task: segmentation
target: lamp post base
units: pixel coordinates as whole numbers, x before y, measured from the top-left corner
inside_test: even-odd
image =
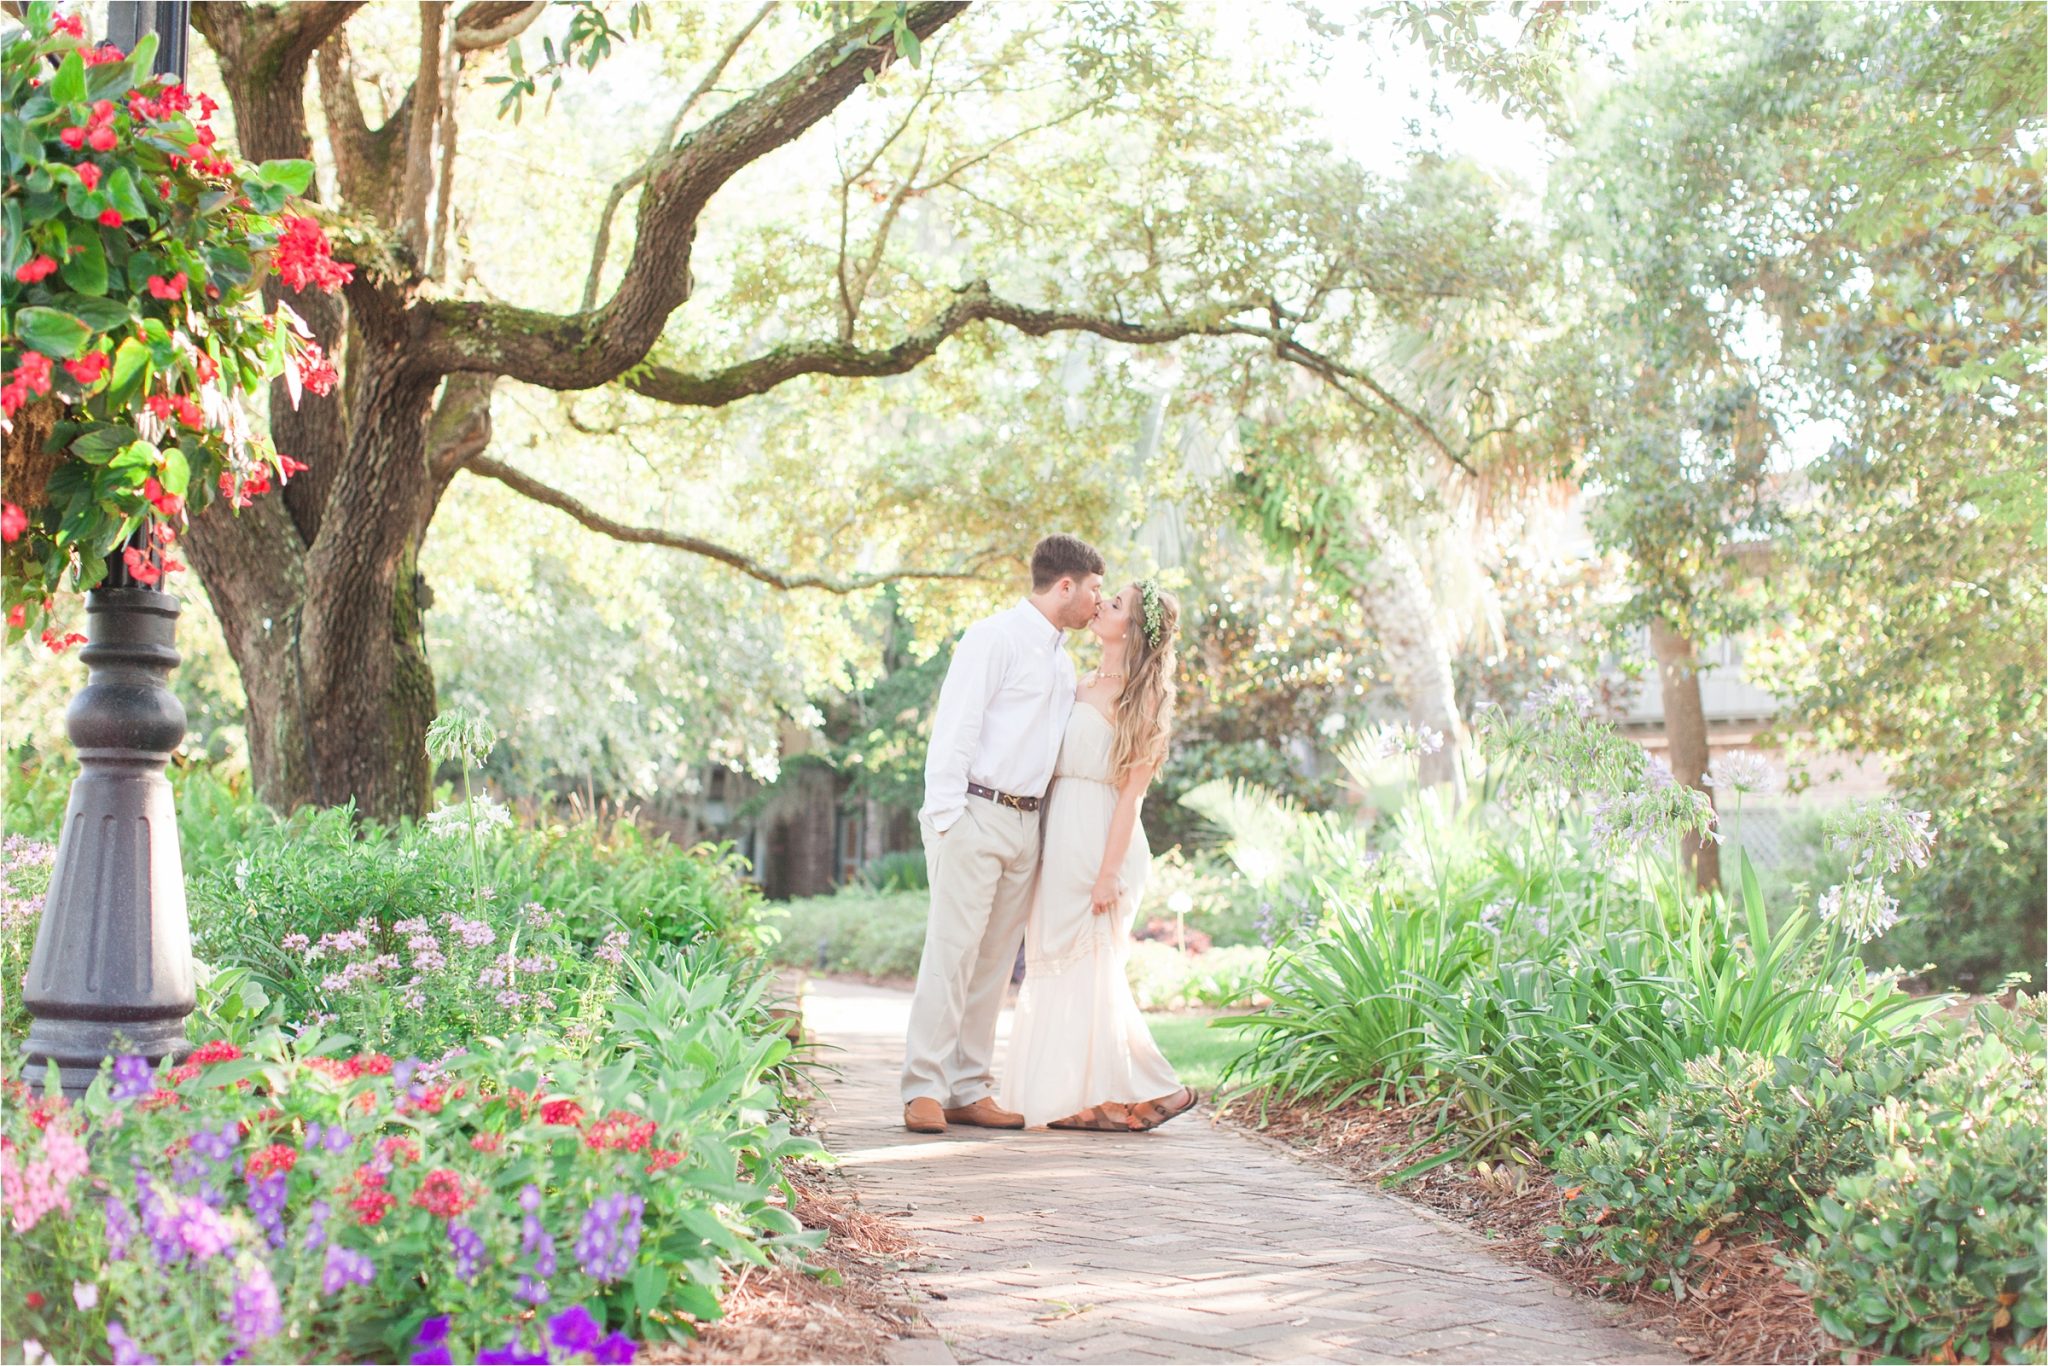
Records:
[[[39,1086],[54,1063],[66,1094],[81,1094],[106,1057],[133,1052],[155,1061],[185,1051],[184,1021],[196,1004],[180,850],[172,790],[163,770],[184,732],[184,712],[165,679],[180,660],[172,642],[180,604],[169,593],[126,586],[97,589],[87,596],[88,643],[79,653],[92,672],[66,716],[82,769],[71,791],[50,886],[23,993],[23,1004],[33,1020],[24,1044],[28,1079]]]

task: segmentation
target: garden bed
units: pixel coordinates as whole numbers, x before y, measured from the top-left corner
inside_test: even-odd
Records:
[[[1583,1292],[1627,1305],[1638,1324],[1665,1337],[1699,1361],[1802,1362],[1819,1360],[1826,1344],[1809,1297],[1787,1280],[1772,1242],[1751,1238],[1728,1238],[1696,1258],[1695,1288],[1684,1299],[1614,1279],[1615,1267],[1584,1246],[1564,1253],[1549,1247],[1546,1231],[1563,1223],[1564,1195],[1543,1165],[1446,1161],[1389,1192],[1455,1219],[1481,1233],[1502,1257],[1545,1273]],[[1329,1109],[1317,1104],[1268,1105],[1242,1100],[1224,1106],[1217,1118],[1336,1169],[1355,1182],[1377,1184],[1395,1171],[1449,1151],[1454,1141],[1434,1138],[1435,1107],[1378,1107],[1356,1101]]]
[[[925,1325],[896,1272],[905,1258],[917,1252],[917,1245],[887,1220],[866,1211],[842,1174],[830,1167],[805,1164],[788,1173],[798,1197],[795,1213],[806,1229],[825,1231],[827,1240],[800,1263],[786,1260],[766,1269],[748,1268],[731,1278],[722,1299],[726,1316],[705,1328],[694,1344],[649,1352],[649,1362],[795,1363],[800,1362],[875,1363],[885,1361],[889,1343],[920,1334]]]

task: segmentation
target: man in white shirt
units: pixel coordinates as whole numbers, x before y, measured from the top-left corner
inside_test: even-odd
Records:
[[[920,813],[931,891],[931,909],[910,1018],[902,1080],[905,1126],[916,1132],[943,1133],[949,1123],[1002,1128],[1022,1128],[1022,1116],[996,1106],[992,1059],[997,1022],[1026,925],[1039,850],[1039,807],[1046,794],[1075,694],[1075,669],[1064,647],[1064,632],[1085,627],[1101,607],[1102,556],[1073,536],[1053,535],[1040,540],[1032,555],[1030,598],[969,628],[957,645],[940,693],[926,769],[926,801]]]

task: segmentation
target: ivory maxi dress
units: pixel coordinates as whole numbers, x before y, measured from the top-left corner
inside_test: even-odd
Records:
[[[1091,911],[1091,892],[1101,867],[1117,796],[1111,774],[1112,725],[1102,711],[1081,701],[1073,707],[1060,749],[1044,815],[1042,860],[1025,938],[1026,974],[1014,1016],[1000,1103],[1035,1127],[1109,1101],[1129,1105],[1177,1094],[1179,1079],[1153,1041],[1129,987],[1126,972],[1130,931],[1149,870],[1150,855],[1140,823],[1119,870],[1125,889],[1114,912],[1098,915]]]

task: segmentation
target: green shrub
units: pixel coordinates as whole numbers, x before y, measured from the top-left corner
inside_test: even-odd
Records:
[[[1842,936],[1801,911],[1772,926],[1752,870],[1739,860],[1740,895],[1734,906],[1666,891],[1550,926],[1554,949],[1543,956],[1491,963],[1458,983],[1422,978],[1423,1054],[1463,1112],[1477,1148],[1526,1137],[1547,1148],[1569,1142],[1588,1129],[1607,1130],[1621,1114],[1646,1106],[1681,1079],[1685,1063],[1723,1049],[1793,1055],[1808,1045],[1897,1037],[1940,1002],[1909,1000],[1890,979],[1869,977]]]
[[[1836,1056],[1812,1045],[1786,1057],[1720,1050],[1684,1064],[1682,1079],[1639,1114],[1623,1116],[1614,1130],[1557,1150],[1552,1165],[1567,1195],[1559,1238],[1590,1244],[1622,1268],[1621,1279],[1631,1283],[1649,1277],[1656,1288],[1684,1296],[1686,1267],[1699,1244],[1732,1228],[1757,1229],[1774,1219],[1799,1235],[1807,1231],[1810,1208],[1841,1176],[1868,1162],[1869,1111],[1939,1059],[1955,1035],[1914,1035],[1902,1045],[1862,1045]]]
[[[810,970],[882,977],[915,976],[921,955],[930,899],[926,892],[877,892],[861,887],[846,887],[835,895],[802,899],[786,903],[779,941],[770,951],[777,962]]]
[[[1270,1089],[1282,1097],[1322,1097],[1334,1103],[1371,1088],[1381,1098],[1413,1092],[1423,1078],[1424,993],[1433,988],[1455,992],[1481,958],[1486,940],[1468,911],[1419,911],[1395,909],[1377,892],[1367,905],[1333,907],[1320,935],[1293,941],[1275,953],[1260,988],[1271,1004],[1239,1021],[1248,1048],[1226,1071],[1223,1082],[1241,1090]]]
[[[907,850],[885,854],[865,864],[860,871],[860,884],[871,890],[882,892],[923,891],[929,888],[928,864],[921,850]]]
[[[1194,1008],[1225,1009],[1250,1002],[1257,992],[1269,953],[1258,947],[1213,948],[1201,954],[1184,953],[1169,943],[1137,940],[1131,944],[1125,970],[1136,1002],[1142,1011]]]
[[[1966,1047],[1952,1062],[1927,1073],[1910,1093],[1885,1099],[1871,1114],[1870,1167],[1845,1177],[1815,1205],[1814,1231],[1792,1269],[1794,1280],[1813,1295],[1816,1313],[1829,1335],[1859,1352],[1895,1359],[1992,1361],[2026,1355],[2038,1361],[2048,1312],[2048,1209],[2044,1209],[2043,1170],[2048,1169],[2043,1046],[2037,997],[2024,1036],[2009,1042],[2018,1029],[1996,1029]]]

